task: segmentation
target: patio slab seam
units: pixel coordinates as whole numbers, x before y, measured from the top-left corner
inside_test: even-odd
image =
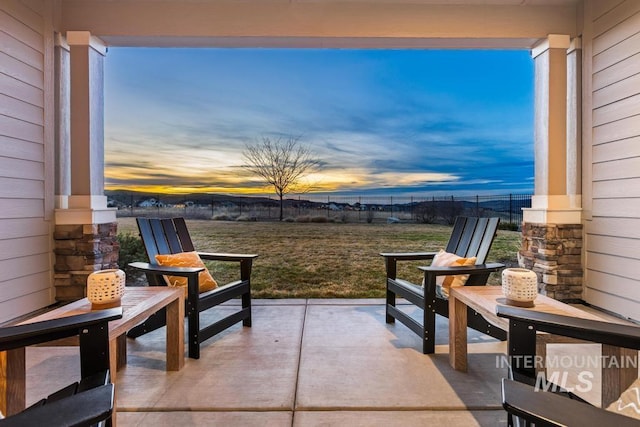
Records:
[[[281,408],[262,406],[257,406],[255,407],[199,407],[195,408],[189,407],[141,407],[137,408],[133,407],[124,407],[122,408],[118,407],[117,412],[120,413],[153,413],[160,412],[164,413],[177,412],[203,412],[207,413],[210,412],[223,413],[232,412],[236,413],[247,412],[284,412],[291,413],[296,412],[290,408]]]
[[[303,317],[302,318],[302,325],[299,342],[298,343],[298,353],[296,375],[294,387],[293,400],[291,410],[295,413],[298,397],[298,389],[300,381],[300,375],[302,359],[303,343],[304,342],[305,326],[307,321],[308,305],[309,298],[305,300]]]
[[[392,412],[396,411],[400,412],[433,411],[459,412],[478,411],[490,411],[503,410],[502,404],[494,405],[481,405],[449,406],[445,405],[425,406],[360,406],[356,407],[342,406],[316,406],[296,407],[293,412]]]

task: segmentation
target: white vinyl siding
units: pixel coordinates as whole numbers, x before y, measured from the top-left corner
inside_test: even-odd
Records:
[[[591,29],[590,39],[584,41],[591,45],[591,76],[591,93],[587,94],[590,98],[591,116],[590,146],[584,148],[591,150],[590,181],[585,181],[591,188],[591,219],[585,222],[585,268],[585,301],[632,319],[640,320],[640,0],[611,1],[591,1],[591,15],[586,15],[586,27]]]
[[[51,225],[47,218],[46,172],[45,125],[45,9],[43,0],[3,0],[0,4],[0,250],[0,323],[4,322],[46,306],[52,302]]]

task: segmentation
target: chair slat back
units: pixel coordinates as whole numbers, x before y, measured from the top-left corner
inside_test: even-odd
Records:
[[[195,248],[189,234],[184,217],[173,218],[173,222],[183,251],[188,252],[195,251]]]
[[[446,252],[458,254],[458,249],[459,243],[463,233],[466,221],[466,217],[457,217],[454,224],[446,249],[445,247]]]
[[[145,249],[150,263],[155,263],[155,256],[159,253],[156,245],[154,236],[149,219],[145,218],[137,218],[136,220],[140,236],[145,247]]]
[[[473,217],[464,218],[464,227],[463,232],[460,239],[458,243],[456,254],[457,254],[463,257],[469,257],[476,256],[470,250],[470,245],[474,235],[476,233],[478,222],[478,218]]]
[[[161,221],[163,232],[169,248],[170,253],[174,254],[184,252],[174,226],[174,221],[171,219],[163,219]]]
[[[486,229],[488,218],[477,218],[477,221],[474,232],[471,236],[471,238],[468,244],[467,253],[471,255],[468,256],[475,256],[478,258],[482,258],[482,254],[479,253],[480,248],[483,241],[485,237],[484,232]]]
[[[494,239],[497,233],[500,218],[496,217],[487,218],[487,222],[484,228],[484,233],[480,244],[477,251],[477,255],[478,259],[482,259],[483,264],[486,260],[490,250]]]
[[[153,235],[158,254],[167,254],[171,253],[168,242],[165,235],[161,220],[156,218],[149,219]],[[155,260],[151,261],[155,263]]]
[[[136,220],[140,234],[142,240],[150,263],[157,264],[155,256],[158,254],[170,254],[182,252],[179,240],[171,219],[141,218],[137,218]],[[161,276],[147,274],[147,278],[150,285],[155,286],[167,285]]]
[[[447,252],[454,253],[462,257],[477,257],[476,263],[481,264],[485,262],[489,251],[497,230],[499,218],[457,217],[448,243],[446,249]]]
[[[195,249],[190,237],[184,218],[161,219],[153,218],[136,218],[137,225],[150,262],[155,263],[155,256],[158,254],[173,254],[194,251]]]

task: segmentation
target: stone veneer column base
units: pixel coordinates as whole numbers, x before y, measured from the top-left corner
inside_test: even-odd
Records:
[[[529,223],[524,222],[522,228],[522,246],[518,254],[519,266],[535,271],[538,276],[538,289],[541,294],[566,302],[582,300],[582,286],[583,272],[581,259],[582,245],[582,224],[551,224]]]
[[[113,268],[118,268],[119,243],[117,241],[117,222],[100,224],[70,225],[56,225],[54,234],[55,246],[55,275],[56,301],[72,301],[86,297],[86,284],[88,275],[95,271]]]

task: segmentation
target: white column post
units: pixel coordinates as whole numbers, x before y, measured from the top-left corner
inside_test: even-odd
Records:
[[[67,42],[70,52],[69,70],[70,78],[70,143],[69,160],[71,173],[70,180],[70,191],[67,208],[56,210],[56,224],[101,224],[115,222],[115,210],[107,208],[107,199],[104,194],[104,81],[103,60],[106,53],[106,46],[102,41],[87,31],[68,31]]]
[[[582,49],[581,38],[578,37],[571,40],[570,46],[567,52],[567,193],[575,207],[582,207],[581,199],[582,191],[582,178],[581,155],[582,151],[581,147],[582,143],[582,95]]]
[[[531,208],[524,210],[524,223],[581,224],[581,209],[579,197],[575,197],[576,173],[574,147],[569,148],[567,138],[572,125],[568,126],[568,116],[570,121],[571,110],[577,106],[568,99],[568,60],[567,53],[570,46],[570,37],[566,35],[551,35],[532,49],[535,67],[535,108],[534,131],[535,167],[535,189]],[[576,83],[570,82],[569,89]],[[568,185],[575,186],[570,190]]]
[[[68,209],[68,198],[71,193],[71,168],[70,161],[71,157],[70,132],[70,50],[65,37],[57,32],[55,36],[54,59],[54,70],[55,76],[54,80],[55,116],[55,193],[56,197],[55,208],[60,209]]]

